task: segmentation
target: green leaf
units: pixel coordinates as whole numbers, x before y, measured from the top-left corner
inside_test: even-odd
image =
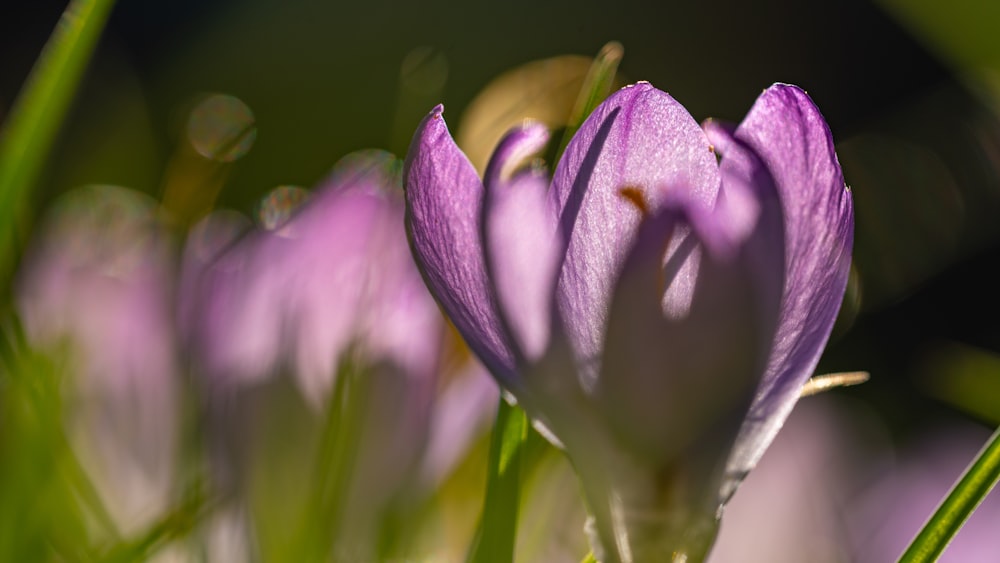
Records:
[[[513,561],[520,495],[520,486],[522,465],[529,427],[526,415],[520,408],[509,405],[502,397],[499,402],[496,421],[491,439],[486,494],[478,531],[467,561],[471,563],[507,563]]]
[[[900,558],[899,563],[920,563],[936,561],[956,533],[995,485],[1000,477],[1000,429],[998,429],[955,486]]]
[[[565,131],[556,154],[557,163],[570,140],[584,121],[593,111],[610,93],[614,85],[617,70],[624,54],[624,47],[618,41],[611,41],[602,47],[590,68],[571,114]]]
[[[51,146],[109,14],[113,0],[71,0],[38,59],[0,132],[0,279],[5,280],[14,261],[27,195],[37,179]]]

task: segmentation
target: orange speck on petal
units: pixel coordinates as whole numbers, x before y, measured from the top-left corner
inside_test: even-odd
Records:
[[[620,195],[633,204],[640,212],[644,217],[648,215],[649,210],[645,195],[640,188],[628,186],[620,189],[619,191]]]

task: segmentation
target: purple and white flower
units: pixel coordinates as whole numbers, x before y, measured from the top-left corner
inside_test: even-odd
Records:
[[[605,561],[663,561],[680,554],[700,559],[711,546],[720,510],[780,428],[814,369],[829,336],[846,287],[853,233],[853,209],[826,123],[809,97],[797,87],[779,84],[766,89],[737,128],[710,121],[701,126],[672,97],[644,82],[617,91],[598,107],[574,135],[550,178],[535,165],[523,165],[546,146],[549,134],[541,125],[525,124],[501,140],[481,180],[452,139],[438,105],[417,129],[405,164],[406,222],[412,251],[428,287],[476,354],[552,440],[565,448],[581,478],[595,525],[595,551]]]

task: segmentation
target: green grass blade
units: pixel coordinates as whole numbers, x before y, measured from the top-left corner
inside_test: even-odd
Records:
[[[0,500],[0,561],[87,560],[91,551],[88,532],[92,523],[114,536],[113,526],[89,480],[80,467],[66,435],[66,380],[63,361],[24,346],[20,327],[15,317],[6,321],[0,329],[0,418]]]
[[[485,501],[475,541],[468,557],[468,563],[509,563],[513,560],[520,496],[521,468],[529,427],[526,415],[522,409],[510,405],[501,397],[491,440]]]
[[[31,72],[0,132],[0,279],[5,279],[12,265],[27,195],[37,178],[85,68],[107,19],[113,0],[71,0]]]
[[[936,561],[956,533],[995,485],[1000,477],[1000,429],[998,429],[916,537],[909,547],[899,559],[899,563],[927,563]]]
[[[369,379],[370,374],[350,360],[342,360],[338,367],[337,377],[325,411],[325,416],[314,463],[311,485],[313,492],[306,505],[299,527],[300,536],[289,560],[306,561],[325,561],[331,559],[331,549],[337,541],[341,518],[348,516],[343,513],[344,501],[354,473],[363,418],[368,405]]]
[[[146,530],[135,538],[115,544],[100,559],[105,563],[127,563],[137,561],[147,561],[175,540],[181,539],[190,534],[209,513],[210,507],[202,491],[197,487],[186,493],[185,498]]]
[[[602,47],[589,70],[569,119],[563,136],[556,154],[556,162],[582,123],[593,111],[610,93],[613,88],[618,67],[624,54],[624,47],[618,41],[611,41]]]

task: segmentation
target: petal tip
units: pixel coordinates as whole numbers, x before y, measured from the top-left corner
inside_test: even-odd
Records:
[[[818,112],[817,108],[809,95],[805,90],[798,86],[791,84],[777,82],[763,91],[760,98],[772,99],[776,100],[785,105],[789,106],[798,105],[808,105],[813,107]]]
[[[631,91],[642,93],[656,88],[648,81],[642,80],[631,84],[628,84],[620,88],[618,92]]]
[[[550,136],[550,132],[547,126],[543,122],[532,120],[526,120],[521,126],[534,141],[543,143],[547,142]]]
[[[549,128],[542,122],[531,119],[527,119],[507,133],[501,142],[508,138],[517,138],[518,142],[531,147],[533,152],[541,151],[549,141],[551,134]]]
[[[549,141],[550,135],[548,128],[540,122],[526,119],[522,124],[514,127],[501,139],[494,151],[484,173],[484,182],[488,185],[497,185],[510,179],[516,166],[520,166],[530,156],[541,152]]]
[[[423,118],[414,132],[404,165],[404,179],[408,176],[413,160],[418,158],[420,153],[429,151],[429,146],[434,144],[443,135],[448,135],[448,128],[443,116],[444,104],[438,104]]]
[[[796,92],[800,92],[804,93],[806,91],[804,89],[796,85],[789,83],[779,82],[775,82],[770,86],[763,91],[777,91]]]

